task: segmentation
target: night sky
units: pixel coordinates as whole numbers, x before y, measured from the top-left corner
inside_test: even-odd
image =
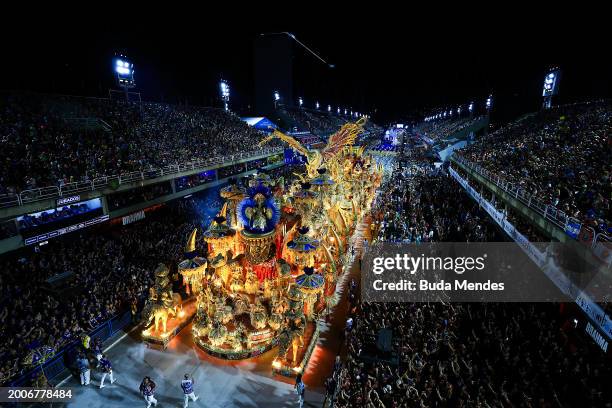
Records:
[[[308,106],[318,100],[322,106],[347,106],[362,112],[369,112],[381,123],[418,117],[434,108],[451,107],[472,101],[481,106],[489,93],[494,95],[494,114],[502,121],[539,108],[543,76],[550,65],[560,65],[563,71],[559,103],[603,96],[608,98],[612,89],[609,35],[603,23],[590,20],[585,28],[561,19],[551,28],[536,19],[528,31],[524,21],[517,17],[507,24],[492,23],[486,19],[476,22],[451,24],[438,21],[429,14],[428,19],[414,18],[393,23],[382,20],[376,24],[370,18],[353,25],[314,21],[310,24],[234,24],[214,25],[209,17],[205,23],[173,26],[156,23],[139,25],[114,19],[108,22],[37,20],[27,35],[4,32],[4,59],[15,63],[4,63],[0,89],[25,89],[37,91],[94,96],[108,96],[108,89],[115,86],[111,62],[116,51],[126,53],[135,63],[138,90],[146,100],[203,105],[218,104],[218,82],[221,76],[230,82],[233,109],[244,114],[252,113],[253,79],[252,68],[253,38],[263,32],[289,31],[337,68],[330,69],[297,47],[295,61],[299,75],[295,85]]]

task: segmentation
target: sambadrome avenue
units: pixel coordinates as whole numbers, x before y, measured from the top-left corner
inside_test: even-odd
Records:
[[[401,408],[612,408],[612,106],[608,33],[594,20],[583,30],[561,20],[542,18],[532,32],[528,22],[512,36],[493,20],[443,22],[406,15],[399,23],[369,15],[291,28],[289,19],[264,19],[264,10],[239,24],[237,10],[174,27],[130,17],[116,7],[115,18],[73,16],[34,18],[35,11],[13,16],[6,32],[0,91],[0,407]]]

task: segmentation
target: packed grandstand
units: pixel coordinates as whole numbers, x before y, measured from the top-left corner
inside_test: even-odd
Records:
[[[337,360],[326,374],[325,405],[337,407],[599,407],[610,406],[612,367],[601,348],[576,328],[576,318],[586,319],[575,303],[529,304],[378,303],[362,301],[359,294],[359,271],[356,261],[346,280],[349,289],[338,294],[347,304],[346,315],[333,317],[343,325]],[[589,244],[608,243],[612,234],[611,191],[612,106],[608,100],[555,107],[522,117],[491,133],[481,126],[484,116],[472,115],[419,123],[400,133],[402,141],[391,145],[383,140],[384,128],[369,120],[356,143],[369,151],[386,173],[368,218],[371,236],[350,250],[361,252],[372,242],[509,242],[513,239],[451,175],[451,170],[468,178],[469,169],[486,170],[497,182],[510,183],[544,205],[547,212],[558,211],[566,215],[566,223],[593,230]],[[0,340],[0,383],[16,385],[56,385],[61,376],[45,367],[56,355],[70,361],[85,334],[100,335],[99,328],[119,316],[129,316],[124,327],[136,326],[155,280],[154,271],[159,262],[169,266],[173,291],[186,298],[190,296],[176,267],[183,257],[184,237],[196,227],[205,231],[223,205],[219,192],[221,181],[257,169],[289,188],[292,174],[304,172],[304,165],[286,157],[278,162],[259,159],[248,168],[234,163],[222,173],[198,172],[153,184],[104,193],[104,213],[117,215],[110,221],[37,244],[6,252],[0,259],[0,322],[4,334]],[[263,134],[223,109],[11,92],[0,94],[0,196],[10,197],[28,190],[153,169],[215,157],[228,158],[241,153],[262,151]],[[352,119],[313,110],[279,106],[277,112],[285,132],[312,149],[325,145],[329,136]],[[11,230],[9,217],[3,221],[3,238],[11,238],[94,211],[82,204],[59,206],[57,211],[23,214]],[[505,207],[504,216],[530,243],[554,240],[549,230],[515,208]],[[379,333],[386,328],[392,330],[392,356],[378,352]],[[436,145],[454,144],[460,139],[464,142],[445,163],[436,154]],[[146,211],[146,218],[132,224],[121,218],[135,210]],[[198,236],[198,257],[207,258],[208,245]],[[487,193],[501,209],[501,197]],[[273,140],[272,147],[286,147],[280,140]],[[609,313],[608,302],[598,302]]]

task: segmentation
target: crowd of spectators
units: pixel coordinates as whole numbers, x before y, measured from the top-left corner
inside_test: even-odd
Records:
[[[466,117],[452,117],[452,116],[447,119],[440,119],[428,121],[424,121],[414,127],[415,133],[422,137],[426,137],[435,142],[442,139],[449,138],[466,128],[483,119],[482,116]]]
[[[298,131],[308,131],[315,135],[325,138],[340,129],[342,125],[350,121],[355,121],[358,119],[347,116],[332,114],[322,111],[315,111],[307,109],[298,108],[280,107],[279,109],[289,120],[291,125]],[[383,129],[372,121],[368,120],[365,125],[362,137],[368,137],[373,134],[378,137],[382,134]]]
[[[553,108],[525,117],[481,138],[461,151],[462,156],[471,162],[478,164],[503,179],[523,189],[545,203],[553,206],[571,216],[594,227],[599,232],[612,232],[611,226],[612,216],[610,203],[612,191],[612,173],[610,167],[610,158],[612,154],[612,104],[602,101]]]
[[[612,370],[599,349],[581,334],[584,329],[577,329],[564,304],[458,303],[439,302],[417,303],[381,303],[363,302],[353,295],[345,335],[345,358],[342,364],[336,363],[333,375],[327,382],[328,399],[337,408],[354,407],[380,408],[403,407],[611,407],[612,396],[607,383],[612,377]],[[507,240],[495,224],[445,171],[425,163],[403,163],[383,185],[374,205],[380,240],[400,242],[486,242]],[[392,330],[392,353],[383,352],[376,346],[382,329]]]
[[[0,195],[19,192],[23,190],[81,181],[138,170],[144,171],[159,167],[260,149],[257,142],[264,136],[233,114],[217,109],[144,102],[129,102],[104,99],[12,93],[1,93],[0,98],[0,141],[3,147],[0,153]]]
[[[126,310],[134,303],[140,307],[149,287],[154,282],[153,271],[159,262],[164,262],[172,269],[181,258],[185,237],[196,223],[190,215],[195,204],[194,200],[181,200],[169,208],[161,209],[155,214],[148,213],[146,220],[135,224],[114,228],[104,227],[91,231],[86,230],[75,236],[54,240],[34,251],[30,248],[3,257],[0,262],[3,273],[0,277],[0,323],[3,335],[0,341],[0,384],[5,382],[29,367],[25,356],[40,349],[57,351],[83,334],[90,331],[121,311]],[[59,285],[55,278],[66,280]]]

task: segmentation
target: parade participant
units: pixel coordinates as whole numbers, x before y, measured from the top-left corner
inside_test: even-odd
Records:
[[[196,396],[193,388],[194,380],[188,375],[190,374],[185,374],[183,379],[181,383],[181,388],[183,389],[184,397],[184,408],[188,407],[189,398],[195,402],[200,398]]]
[[[304,403],[305,384],[302,380],[302,375],[298,374],[296,378],[295,386],[294,386],[297,396],[298,394],[298,399],[300,408],[302,408]]]
[[[77,367],[79,371],[80,375],[80,379],[81,385],[89,385],[90,381],[90,367],[89,362],[85,355],[82,352],[77,359]]]
[[[112,365],[109,359],[103,354],[101,354],[99,362],[99,365],[102,371],[102,376],[100,384],[100,388],[104,388],[104,382],[107,375],[109,375],[111,384],[115,383],[115,379],[113,374]]]
[[[102,343],[100,339],[101,338],[96,338],[93,343],[93,347],[92,348],[93,354],[98,362],[97,364],[97,368],[101,367],[100,366],[100,361],[103,355],[102,350]]]
[[[146,376],[140,385],[140,391],[144,398],[147,403],[147,408],[150,408],[152,404],[155,406],[157,405],[157,401],[154,396],[155,389],[156,385],[151,379],[150,377]]]
[[[326,399],[330,400],[330,406],[334,407],[334,401],[336,386],[337,384],[335,376],[332,375],[332,376],[327,379],[325,383],[326,391]]]

